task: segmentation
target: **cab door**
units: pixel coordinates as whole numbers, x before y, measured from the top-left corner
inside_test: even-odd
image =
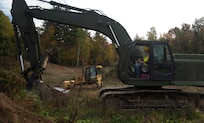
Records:
[[[152,60],[152,64],[153,62],[151,69],[152,67],[151,72],[151,79],[154,80],[172,80],[174,76],[174,63],[172,55],[168,45],[166,44],[168,43],[161,44],[163,43],[159,44],[161,43],[157,43],[153,44],[153,46],[152,51],[153,49],[152,56],[153,54]]]

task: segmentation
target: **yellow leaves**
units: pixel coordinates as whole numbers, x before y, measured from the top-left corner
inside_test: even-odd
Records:
[[[12,26],[11,22],[10,22],[8,17],[0,10],[0,39],[11,39],[14,35],[13,27]]]

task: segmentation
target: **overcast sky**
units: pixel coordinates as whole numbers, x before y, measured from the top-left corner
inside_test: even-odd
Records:
[[[95,9],[103,11],[106,15],[117,21],[124,26],[127,31],[133,40],[137,33],[141,37],[145,37],[147,33],[151,27],[155,27],[155,28],[159,37],[159,34],[168,32],[169,29],[176,27],[180,28],[183,23],[192,24],[194,23],[195,19],[199,19],[204,16],[204,0],[53,0],[55,1],[77,7]],[[12,0],[0,0],[0,10],[3,10],[5,14],[11,18],[10,12]],[[36,5],[47,8],[51,7],[49,5],[36,0],[26,0],[28,5]],[[35,21],[36,25],[40,27],[40,21]]]

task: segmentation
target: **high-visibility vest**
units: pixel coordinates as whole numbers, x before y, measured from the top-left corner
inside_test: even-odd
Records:
[[[148,66],[147,61],[148,63],[149,57],[149,55],[146,55],[143,59],[145,67],[146,66]]]

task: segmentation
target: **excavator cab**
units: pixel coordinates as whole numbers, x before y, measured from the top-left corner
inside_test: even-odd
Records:
[[[171,51],[167,42],[165,41],[135,41],[130,45],[128,46],[123,54],[124,55],[123,62],[124,63],[119,62],[119,66],[118,67],[122,68],[121,71],[118,71],[118,76],[124,83],[134,85],[143,85],[154,86],[154,84],[148,80],[154,81],[167,80],[165,81],[172,80],[174,76],[174,62]],[[140,74],[140,76],[137,76],[138,71]],[[137,68],[139,63],[140,65],[138,70]],[[148,59],[147,57],[145,62],[145,56],[146,58],[148,54]],[[139,61],[140,59],[140,64]],[[157,84],[159,83],[154,83]]]
[[[101,80],[102,82],[102,77],[101,72],[102,66],[101,65],[97,65],[95,66],[87,66],[83,69],[86,70],[84,72],[85,76],[85,80],[88,84],[97,83],[97,86],[101,86],[102,84]]]

